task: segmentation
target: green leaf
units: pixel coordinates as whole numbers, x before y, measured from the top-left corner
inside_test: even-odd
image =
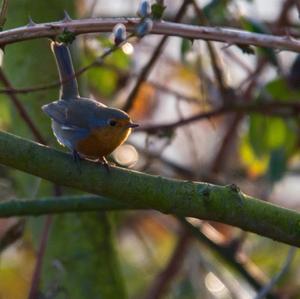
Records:
[[[107,98],[113,96],[118,89],[120,81],[124,79],[124,72],[128,71],[130,67],[131,61],[131,56],[126,54],[120,49],[110,54],[105,60],[104,64],[90,69],[85,75],[87,77],[88,85],[92,91],[96,91],[99,95]],[[93,62],[98,57],[99,53],[90,49],[84,59],[83,64],[87,65]],[[104,39],[100,39],[101,45],[103,47],[109,47],[113,44],[106,38]]]
[[[274,150],[272,150],[268,169],[267,176],[272,183],[273,183],[280,180],[283,176],[285,172],[287,164],[287,159],[285,149],[284,147],[281,147]]]
[[[70,44],[75,40],[76,36],[75,34],[67,29],[65,29],[64,28],[63,33],[62,33],[57,36],[57,40],[64,43],[69,44]]]
[[[264,92],[266,92],[268,96],[272,98],[273,100],[288,101],[299,101],[300,99],[300,91],[292,88],[290,87],[285,79],[279,78],[275,78],[277,79],[273,80],[266,84],[264,88]],[[263,92],[262,97],[264,94]]]
[[[281,179],[286,169],[287,161],[297,148],[297,125],[294,120],[286,121],[278,117],[269,117],[258,115],[251,115],[248,134],[248,139],[253,151],[257,158],[266,159],[268,160],[268,164],[266,174],[268,178],[271,182],[275,182]]]
[[[291,122],[284,121],[284,120],[278,117],[268,117],[260,115],[254,114],[250,116],[249,129],[249,141],[255,153],[259,158],[266,154],[270,154],[272,150],[277,149],[281,147],[285,147],[288,154],[292,152],[296,143],[297,137],[297,132],[295,128],[295,124],[291,119]]]
[[[215,25],[224,25],[224,23],[227,23],[228,15],[228,6],[231,2],[231,0],[211,0],[205,7],[204,5],[203,12],[206,17],[207,17],[209,21]]]
[[[166,8],[166,6],[164,6],[158,3],[154,3],[153,5],[152,3],[151,10],[152,19],[155,20],[159,20],[161,19]]]
[[[267,150],[266,140],[265,136],[267,131],[263,130],[266,128],[266,122],[267,122],[265,117],[258,115],[254,114],[250,116],[249,129],[248,133],[249,135],[249,142],[253,149],[255,154],[259,157],[263,156]]]
[[[97,68],[91,69],[88,75],[89,85],[92,91],[94,88],[101,95],[105,97],[109,97],[113,95],[113,94],[116,90],[118,79],[117,75],[113,70],[101,67]]]
[[[181,49],[180,55],[181,53],[181,58],[182,62],[186,62],[186,54],[191,50],[192,46],[192,41],[190,39],[182,38],[181,41],[181,46],[180,51]]]
[[[243,24],[243,28],[251,32],[265,34],[270,34],[270,32],[266,26],[262,23],[256,20],[250,18],[246,18],[244,16],[240,18],[241,23]],[[263,56],[268,59],[269,62],[275,66],[278,67],[278,62],[277,57],[275,51],[271,48],[266,48],[258,47],[258,54]]]

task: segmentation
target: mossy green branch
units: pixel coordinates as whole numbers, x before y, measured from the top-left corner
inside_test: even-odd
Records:
[[[187,216],[216,221],[239,227],[244,230],[256,233],[272,239],[300,247],[300,214],[259,200],[244,194],[234,185],[226,186],[218,186],[210,184],[197,182],[173,180],[159,176],[155,176],[111,166],[110,173],[98,164],[88,161],[81,161],[81,171],[78,170],[70,155],[7,133],[1,132],[0,137],[0,163],[48,180],[58,184],[79,189],[91,193],[107,197],[125,204],[132,209],[139,208],[149,208],[158,210],[164,213],[175,214],[181,216]]]
[[[52,214],[57,214],[71,212],[105,211],[120,210],[130,209],[130,207],[124,203],[119,202],[105,197],[89,195],[83,196],[67,196],[53,197],[43,198],[36,200],[11,200],[0,202],[0,218],[4,218],[12,216],[38,216]]]

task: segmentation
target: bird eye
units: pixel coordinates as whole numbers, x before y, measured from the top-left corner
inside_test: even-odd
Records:
[[[110,121],[108,122],[110,126],[116,126],[117,122],[116,120],[110,119],[112,120],[108,120]]]

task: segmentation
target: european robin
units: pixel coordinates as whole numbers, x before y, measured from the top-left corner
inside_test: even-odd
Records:
[[[126,140],[131,132],[132,128],[139,126],[132,122],[128,114],[121,110],[109,107],[97,101],[87,98],[80,97],[78,90],[78,86],[73,67],[71,56],[68,48],[64,43],[52,42],[51,47],[55,57],[58,69],[61,85],[59,100],[50,103],[42,106],[42,110],[52,119],[52,126],[53,132],[59,143],[67,148],[72,152],[74,160],[76,161],[83,156],[91,159],[95,159],[107,165],[105,157],[111,153]]]

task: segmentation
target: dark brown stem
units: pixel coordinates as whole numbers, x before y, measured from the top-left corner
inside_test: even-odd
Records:
[[[212,64],[212,68],[214,73],[220,94],[224,104],[226,104],[228,95],[228,87],[225,78],[223,69],[216,49],[214,45],[211,41],[206,41],[207,46],[210,58]],[[196,13],[198,17],[199,24],[207,26],[210,25],[209,22],[201,9],[198,5],[195,0],[191,0]]]
[[[52,216],[48,215],[45,220],[44,225],[42,232],[42,237],[40,241],[37,257],[36,264],[33,275],[30,289],[28,298],[31,299],[37,298],[36,297],[40,280],[41,271],[42,267],[42,263],[46,248],[50,229],[52,221]],[[8,96],[14,104],[20,115],[31,131],[37,141],[45,145],[47,144],[44,138],[37,127],[34,123],[16,94],[12,93],[8,93]],[[1,68],[0,69],[0,80],[7,89],[13,89],[12,85]],[[56,196],[61,194],[60,188],[58,185],[54,185],[54,192]]]
[[[1,29],[4,25],[6,21],[6,17],[8,8],[8,0],[2,0],[1,10],[0,15],[0,27]]]
[[[23,119],[31,131],[37,141],[43,144],[47,144],[45,140],[39,131],[37,127],[33,122],[31,118],[22,104],[15,94],[11,93],[8,94],[8,95],[18,111],[20,115]],[[0,80],[7,89],[13,89],[12,85],[11,84],[4,73],[2,68],[0,68]]]
[[[288,23],[288,15],[289,11],[296,1],[294,0],[285,0],[280,10],[280,14],[278,18],[277,17],[276,27],[278,27],[278,28],[286,26]]]
[[[183,218],[178,217],[182,224],[189,233],[202,243],[208,246],[209,248],[223,259],[245,279],[255,290],[259,290],[262,288],[263,284],[256,278],[254,274],[247,270],[244,262],[239,261],[236,256],[236,252],[235,252],[229,248],[216,243],[209,238],[204,234],[202,233],[200,228],[192,225],[188,221]],[[269,293],[266,298],[278,298],[274,293]]]
[[[190,236],[188,232],[184,230],[181,234],[178,240],[177,244],[169,261],[165,268],[157,276],[148,290],[144,299],[158,299],[163,297],[172,281],[176,276],[180,270],[184,260],[184,256],[185,256],[188,250],[190,242]]]
[[[300,103],[292,101],[293,102],[274,101],[270,102],[266,102],[245,104],[240,104],[224,106],[215,109],[207,112],[201,112],[190,117],[178,120],[173,122],[153,125],[145,126],[135,129],[136,133],[140,131],[155,134],[162,131],[171,130],[205,119],[235,112],[246,113],[259,113],[267,115],[274,115],[282,117],[290,117],[297,116],[300,110]]]

